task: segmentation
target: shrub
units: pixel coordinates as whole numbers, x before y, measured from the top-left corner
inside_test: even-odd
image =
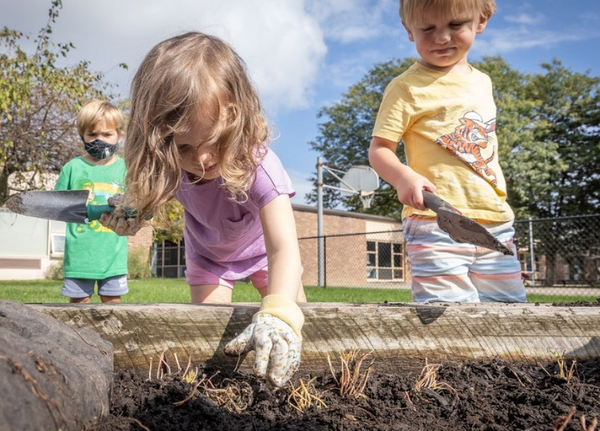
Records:
[[[147,249],[143,247],[138,247],[129,249],[128,258],[128,279],[134,279],[149,278],[151,275],[151,270],[149,262],[149,257],[150,255]]]
[[[48,268],[46,272],[46,278],[52,280],[62,280],[63,278],[63,260],[61,259],[55,263],[51,264]]]

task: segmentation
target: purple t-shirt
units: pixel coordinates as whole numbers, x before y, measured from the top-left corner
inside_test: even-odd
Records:
[[[186,173],[182,171],[182,182],[176,195],[185,210],[185,228],[184,232],[186,259],[219,276],[226,279],[236,280],[244,278],[267,265],[267,257],[259,211],[262,207],[281,194],[287,194],[291,196],[295,194],[291,181],[274,151],[268,150],[257,169],[255,178],[248,192],[248,200],[242,204],[231,201],[229,192],[222,185],[222,179],[218,178],[203,184],[192,184]]]

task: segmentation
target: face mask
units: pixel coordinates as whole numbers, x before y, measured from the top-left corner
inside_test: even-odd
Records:
[[[91,156],[100,160],[109,158],[116,152],[118,148],[118,144],[110,144],[103,141],[99,139],[89,142],[87,142],[82,138],[86,152]]]

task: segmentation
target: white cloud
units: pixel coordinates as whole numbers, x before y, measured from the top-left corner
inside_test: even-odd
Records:
[[[535,14],[535,15],[524,13],[516,15],[507,15],[505,18],[506,21],[514,23],[526,25],[530,25],[538,23],[544,20],[544,16],[540,14]]]
[[[307,9],[319,21],[327,39],[345,43],[369,40],[380,36],[391,30],[385,22],[391,11],[397,10],[397,0],[381,0],[374,2],[370,0],[307,0]],[[398,17],[398,26],[400,21]]]
[[[58,42],[73,42],[76,48],[67,59],[72,62],[85,59],[91,61],[93,70],[107,72],[106,79],[118,84],[122,95],[126,95],[135,70],[147,52],[159,41],[186,31],[195,30],[217,35],[232,45],[244,60],[266,106],[273,111],[303,108],[311,104],[313,88],[328,49],[318,21],[306,11],[304,0],[177,0],[170,2],[159,0],[129,1],[105,0],[101,2],[77,1],[65,2],[54,28],[53,41]],[[0,21],[0,25],[34,34],[46,23],[49,4],[41,3],[37,0],[20,0],[16,2],[0,0],[0,7],[3,11]],[[127,72],[114,67],[124,61],[131,69]]]
[[[474,52],[481,55],[497,55],[525,49],[540,47],[541,48],[550,48],[564,42],[570,42],[583,40],[596,36],[574,32],[558,32],[527,28],[528,27],[519,27],[517,28],[489,29],[485,31],[485,36],[479,38],[473,47]]]

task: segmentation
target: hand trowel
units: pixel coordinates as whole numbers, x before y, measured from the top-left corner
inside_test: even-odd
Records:
[[[98,219],[105,212],[113,212],[116,208],[108,204],[100,205],[88,205],[87,202],[89,194],[89,190],[61,190],[59,191],[28,191],[19,193],[11,196],[6,202],[6,207],[12,211],[19,214],[39,218],[81,224],[85,224]]]
[[[427,190],[423,190],[424,202],[427,207],[435,212],[438,226],[444,231],[448,233],[453,240],[462,243],[468,243],[503,253],[505,255],[514,255],[513,251],[500,242],[484,227],[480,224],[469,218],[464,216],[447,202]]]

